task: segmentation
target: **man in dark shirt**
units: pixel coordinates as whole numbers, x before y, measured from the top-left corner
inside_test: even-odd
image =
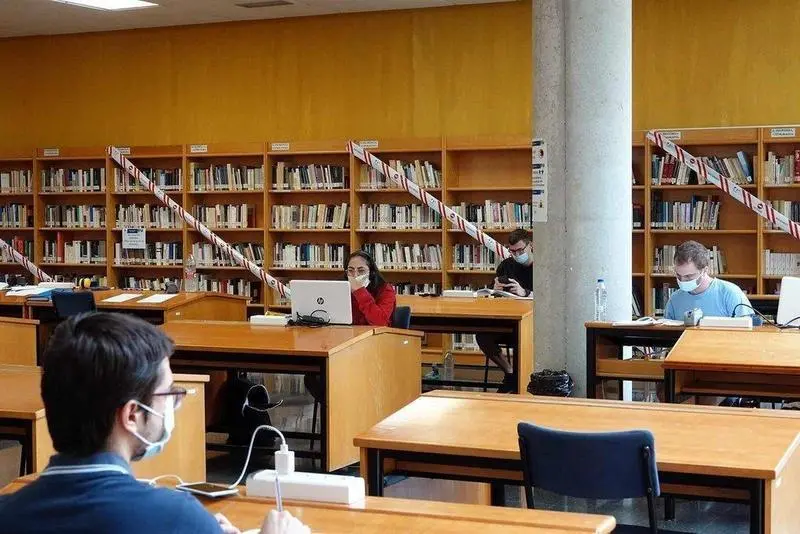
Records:
[[[531,233],[524,229],[516,229],[509,235],[508,244],[513,257],[503,260],[497,267],[493,285],[493,289],[506,291],[522,297],[531,295],[533,284],[533,261]],[[502,369],[505,374],[502,385],[497,391],[501,393],[512,392],[516,382],[512,373],[511,363],[501,351],[500,344],[513,345],[517,342],[513,336],[506,334],[481,333],[476,335],[476,341],[483,353]]]

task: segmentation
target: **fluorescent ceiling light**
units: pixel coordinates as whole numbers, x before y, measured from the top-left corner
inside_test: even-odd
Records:
[[[155,3],[142,0],[53,0],[61,3],[102,10],[122,10],[152,7],[158,6]]]

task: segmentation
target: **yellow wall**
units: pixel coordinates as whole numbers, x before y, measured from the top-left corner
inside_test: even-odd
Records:
[[[531,4],[527,1],[504,4],[387,12],[76,35],[0,40],[0,148],[64,145],[147,144],[293,139],[315,139],[493,134],[528,134],[531,129]]]

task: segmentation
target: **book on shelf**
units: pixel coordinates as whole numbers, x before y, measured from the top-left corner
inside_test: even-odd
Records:
[[[401,295],[432,294],[437,295],[441,294],[441,284],[437,283],[422,283],[398,282],[393,284],[396,294]]]
[[[68,228],[72,229],[89,228],[104,228],[106,224],[106,208],[102,205],[46,205],[44,210],[45,224],[46,228]]]
[[[115,266],[130,266],[134,265],[149,266],[177,266],[182,265],[183,243],[179,241],[169,242],[156,241],[146,243],[146,249],[123,249],[120,242],[115,243],[114,250],[115,258],[114,262]]]
[[[32,205],[17,203],[8,203],[10,204],[0,205],[0,227],[5,228],[22,228],[34,226],[34,210]]]
[[[117,211],[116,228],[141,228],[141,227],[153,229],[178,229],[183,227],[183,219],[179,216],[171,209],[165,206],[149,204],[132,204],[128,205],[117,205]]]
[[[674,274],[674,257],[677,245],[665,245],[657,248],[656,247],[653,268],[653,273],[660,274]],[[725,254],[716,244],[708,248],[709,256],[708,270],[709,274],[713,276],[727,273],[727,266]]]
[[[769,200],[765,202],[772,207],[776,211],[782,214],[793,222],[800,222],[800,202],[796,201],[782,200]],[[773,230],[780,229],[776,224],[770,223],[765,221],[766,227]]]
[[[767,158],[763,166],[765,184],[772,185],[785,185],[795,183],[800,183],[800,150],[794,150],[793,153],[784,156],[768,151]]]
[[[309,268],[314,269],[339,269],[344,270],[344,262],[349,253],[349,246],[345,244],[290,243],[276,242],[273,248],[273,268],[280,269],[284,268],[297,269]]]
[[[252,300],[258,300],[259,296],[258,287],[259,289],[259,283],[239,278],[225,279],[219,279],[209,275],[200,274],[198,278],[198,283],[199,291],[214,292],[232,295],[236,295],[248,297]]]
[[[477,343],[475,334],[456,333],[452,335],[451,346],[452,350],[462,352],[472,352],[481,353],[480,348]]]
[[[17,236],[15,236],[10,239],[6,239],[6,241],[10,246],[10,247],[30,260],[33,260],[34,256],[34,243],[32,240]],[[0,262],[5,263],[16,263],[16,262],[11,253],[7,248],[3,247],[0,250]]]
[[[656,229],[685,230],[712,230],[719,229],[719,219],[721,204],[717,195],[701,197],[693,194],[689,202],[673,201],[663,201],[660,190],[653,193],[653,201],[651,205],[651,228]]]
[[[245,204],[227,204],[205,205],[200,205],[192,206],[192,215],[200,222],[212,229],[233,229],[256,228],[256,206]]]
[[[81,279],[88,278],[94,287],[108,287],[108,277],[104,275],[100,275],[96,273],[61,273],[57,274],[53,274],[52,277],[54,282],[67,282],[71,283],[75,286],[78,286]]]
[[[273,168],[273,180],[272,189],[278,191],[303,190],[328,190],[337,189],[342,190],[347,189],[348,170],[344,167],[332,165],[306,165],[294,166],[288,165],[284,162],[278,162]]]
[[[101,168],[79,169],[50,168],[41,170],[41,192],[102,192],[106,190],[106,184],[105,167],[99,167]]]
[[[672,294],[679,290],[675,284],[663,283],[660,287],[652,287],[652,297],[654,305],[654,315],[659,316],[663,316],[668,301]]]
[[[193,192],[222,191],[264,191],[264,172],[263,165],[238,165],[231,163],[205,166],[195,161],[189,163],[189,170],[191,178],[191,187]]]
[[[359,207],[359,230],[392,229],[441,229],[441,215],[421,204],[414,203],[401,205],[391,204],[364,204]]]
[[[412,181],[425,189],[437,189],[441,188],[441,171],[431,162],[427,161],[415,160],[412,162],[406,162],[399,160],[388,160],[388,165],[403,175],[407,180]],[[386,176],[381,172],[365,164],[360,166],[360,188],[376,190],[385,189],[401,189],[394,181]]]
[[[668,154],[663,155],[653,154],[651,158],[652,185],[707,185],[707,180],[693,171],[685,164]],[[741,185],[752,184],[754,180],[752,171],[754,159],[743,151],[738,151],[735,157],[701,156],[697,158],[722,175]]]
[[[636,170],[635,165],[632,165],[632,185],[637,185],[636,172]]]
[[[362,248],[373,257],[379,269],[388,271],[395,270],[440,270],[442,265],[442,252],[441,245],[435,244],[403,243],[397,241],[393,243],[365,243]]]
[[[138,169],[155,185],[165,192],[178,192],[182,190],[182,170],[179,168],[167,169],[145,168]],[[114,175],[115,191],[118,193],[141,192],[146,190],[138,179],[130,175],[119,167],[114,167]]]
[[[458,214],[481,229],[512,229],[520,227],[531,228],[532,222],[531,203],[505,202],[497,202],[490,200],[485,200],[483,204],[473,204],[464,202],[450,207]]]
[[[496,253],[485,248],[482,244],[457,244],[453,245],[453,269],[458,270],[472,270],[485,271],[489,274],[493,274],[496,271],[497,261]]]
[[[644,311],[642,291],[638,286],[634,285],[632,289],[632,314],[633,318],[638,318],[644,316]]]
[[[349,204],[345,203],[333,205],[319,204],[305,205],[273,205],[271,211],[272,229],[284,230],[305,229],[345,229],[350,227]]]
[[[107,260],[106,251],[106,240],[65,240],[62,233],[58,232],[55,240],[45,240],[43,244],[43,254],[42,263],[89,264],[105,264]]]
[[[644,207],[642,204],[634,203],[632,209],[633,221],[632,225],[633,229],[643,229],[644,225]]]
[[[192,254],[198,267],[238,267],[239,265],[230,254],[207,242],[196,242],[192,244]],[[253,263],[260,266],[264,266],[264,247],[262,243],[244,242],[238,243],[229,243],[231,247]]]
[[[778,275],[790,275],[795,276],[800,275],[800,253],[780,252],[775,252],[770,249],[766,249],[763,251],[765,275],[773,276]]]
[[[32,171],[25,169],[19,170],[0,170],[0,193],[32,193]]]
[[[144,290],[155,291],[166,291],[168,284],[174,284],[180,287],[181,279],[173,277],[149,278],[127,276],[125,277],[120,277],[120,282],[122,289]]]

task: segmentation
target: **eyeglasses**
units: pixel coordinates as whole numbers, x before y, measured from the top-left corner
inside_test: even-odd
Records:
[[[346,270],[347,274],[353,276],[362,276],[369,273],[369,268],[363,268],[365,267],[357,268],[348,267]]]
[[[686,282],[698,279],[703,275],[703,271],[699,271],[694,273],[683,275],[678,274],[677,271],[674,271],[676,276],[677,280]]]
[[[528,244],[524,244],[521,248],[509,248],[509,251],[514,255],[519,255],[526,251],[527,247],[528,249]]]
[[[188,393],[186,389],[181,387],[172,387],[168,392],[153,393],[152,397],[163,396],[172,396],[174,399],[174,408],[177,409],[180,407],[184,399]]]

